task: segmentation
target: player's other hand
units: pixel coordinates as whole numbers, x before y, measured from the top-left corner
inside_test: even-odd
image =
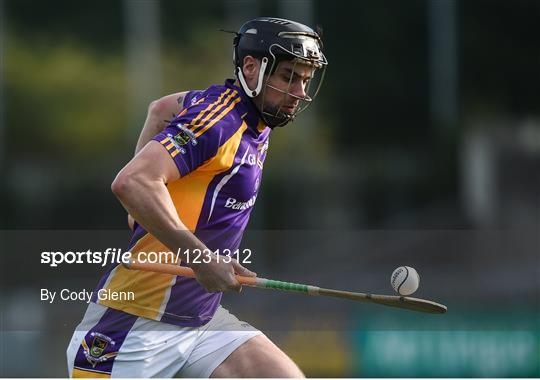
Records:
[[[241,291],[241,285],[236,278],[235,274],[252,277],[256,276],[256,274],[244,267],[234,259],[230,259],[230,262],[225,262],[224,257],[218,257],[215,255],[211,255],[211,259],[209,262],[201,263],[194,263],[190,265],[196,275],[196,280],[209,292]]]

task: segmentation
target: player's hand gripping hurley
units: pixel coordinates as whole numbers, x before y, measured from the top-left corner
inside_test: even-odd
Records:
[[[243,285],[260,288],[271,289],[302,293],[314,296],[328,296],[353,300],[358,301],[370,302],[393,307],[428,313],[445,313],[448,307],[432,301],[410,297],[371,294],[345,291],[321,288],[316,286],[279,281],[256,277],[249,277],[237,275],[237,280]],[[123,264],[129,269],[155,272],[186,277],[195,278],[195,274],[191,268],[171,264],[151,263],[141,263],[132,261],[128,264]]]

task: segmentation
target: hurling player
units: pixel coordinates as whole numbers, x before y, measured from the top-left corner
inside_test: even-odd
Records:
[[[202,91],[189,91],[167,96],[152,103],[138,143],[136,155],[118,174],[112,185],[112,190],[132,218],[133,234],[128,248],[135,259],[144,252],[181,251],[181,265],[191,266],[197,279],[127,269],[121,265],[112,266],[101,279],[95,291],[132,292],[133,300],[99,299],[94,296],[67,349],[69,375],[76,377],[304,377],[295,363],[258,330],[241,321],[220,306],[222,292],[241,288],[234,275],[256,275],[235,261],[219,260],[217,254],[238,249],[257,196],[271,130],[285,125],[310,104],[318,90],[327,62],[323,54],[320,36],[314,30],[297,22],[274,18],[258,18],[245,23],[236,35],[233,45],[236,78]],[[217,252],[208,256],[209,262],[195,261],[185,253],[196,249]],[[169,123],[162,123],[173,115],[177,115]],[[313,80],[316,73],[321,80]]]

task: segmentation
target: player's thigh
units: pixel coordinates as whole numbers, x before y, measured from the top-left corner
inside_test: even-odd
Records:
[[[295,363],[280,349],[263,334],[254,337],[245,342],[240,346],[226,359],[215,369],[211,376],[215,378],[234,377],[261,377],[284,378],[302,378],[304,375]]]

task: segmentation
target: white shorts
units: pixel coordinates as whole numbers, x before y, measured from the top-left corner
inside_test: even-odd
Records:
[[[181,327],[131,315],[93,303],[90,303],[83,319],[76,329],[67,350],[67,363],[70,377],[154,377],[169,378],[175,376],[194,378],[206,378],[237,348],[249,339],[262,333],[246,323],[239,320],[220,306],[211,321],[207,324],[198,328]]]

